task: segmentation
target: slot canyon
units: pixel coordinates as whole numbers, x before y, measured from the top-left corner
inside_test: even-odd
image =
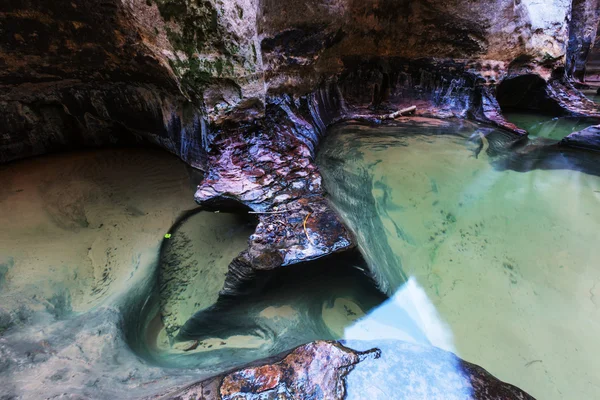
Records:
[[[589,0],[1,0],[0,17],[0,399],[324,399],[600,399],[600,114],[600,1]]]

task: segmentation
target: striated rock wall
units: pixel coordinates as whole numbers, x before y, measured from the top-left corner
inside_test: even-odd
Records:
[[[595,39],[592,46],[591,46],[586,64],[585,75],[585,82],[596,82],[600,81],[600,37],[599,33],[600,29],[600,23],[596,32]]]
[[[201,109],[178,90],[179,83],[168,62],[168,55],[174,51],[164,31],[164,22],[155,8],[149,7],[141,0],[131,1],[109,0],[43,2],[29,0],[4,2],[0,10],[0,34],[3,39],[0,45],[0,125],[0,162],[72,147],[129,143],[142,141],[156,144],[177,154],[194,166],[202,163],[201,144],[189,148],[189,143],[202,143]]]
[[[401,75],[413,60],[423,60],[416,68],[430,69],[435,75],[440,60],[453,61],[458,71],[465,70],[477,84],[493,88],[504,79],[530,72],[544,79],[562,78],[564,67],[579,80],[599,21],[597,6],[593,0],[512,1],[429,0],[417,2],[405,0],[333,0],[325,1],[255,0],[208,1],[176,0],[61,0],[49,3],[38,0],[8,1],[0,9],[0,87],[0,104],[5,112],[0,120],[0,162],[62,148],[68,144],[106,144],[129,140],[130,136],[162,145],[196,166],[204,166],[201,155],[207,152],[212,137],[206,125],[219,126],[263,118],[269,97],[284,95],[301,96],[310,94],[325,81],[358,73],[357,62],[406,60],[383,69],[378,88],[386,85],[383,73]],[[140,108],[138,91],[147,88],[156,95],[147,97]],[[91,107],[84,105],[93,87],[99,87]],[[114,98],[121,113],[105,112],[114,107]],[[141,117],[139,108],[150,110]],[[421,91],[423,82],[413,82]],[[378,106],[386,98],[374,99]],[[447,84],[460,87],[461,81]]]
[[[312,0],[296,1],[264,0],[261,5],[259,20],[260,33],[263,40],[263,54],[269,77],[277,76],[284,69],[291,76],[286,79],[266,79],[270,88],[296,86],[297,82],[291,78],[302,79],[305,75],[341,72],[344,66],[340,61],[344,56],[365,56],[400,57],[409,59],[432,58],[479,61],[483,70],[486,63],[495,63],[489,67],[497,72],[507,69],[507,64],[516,60],[526,60],[541,65],[558,66],[563,62],[567,49],[568,27],[571,5],[569,0],[554,0],[549,2],[501,0],[491,2],[458,0],[449,1],[429,0],[416,2],[410,1],[370,0],[366,1],[338,0],[324,2]]]
[[[569,28],[569,33],[568,52],[566,60],[567,74],[577,80],[583,82],[586,74],[586,66],[590,57],[590,52],[594,46],[598,24],[600,17],[600,3],[596,0],[573,0]]]

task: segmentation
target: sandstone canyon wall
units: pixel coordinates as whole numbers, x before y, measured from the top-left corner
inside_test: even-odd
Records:
[[[406,96],[415,97],[413,89],[434,91],[450,87],[453,79],[468,77],[452,86],[493,86],[512,75],[535,74],[547,81],[554,75],[562,78],[565,65],[568,73],[579,76],[597,27],[597,2],[586,0],[556,0],[545,2],[531,0],[465,1],[356,0],[304,1],[246,0],[222,1],[160,0],[108,0],[43,2],[38,0],[17,1],[7,0],[0,9],[0,66],[1,101],[2,106],[0,160],[5,161],[68,147],[147,141],[169,149],[194,166],[203,167],[209,143],[220,125],[263,117],[269,97],[286,94],[298,97],[314,92],[323,82],[348,78],[347,90],[358,94],[357,103],[389,96],[384,93],[372,94],[376,84],[381,91],[403,85]],[[452,61],[442,68],[438,65],[442,60]]]

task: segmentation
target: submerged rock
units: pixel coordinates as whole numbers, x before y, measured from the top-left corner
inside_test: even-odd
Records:
[[[582,148],[591,150],[600,151],[600,124],[595,126],[591,126],[583,130],[576,132],[570,134],[561,141],[559,145],[564,146]]]
[[[319,139],[319,133],[299,107],[288,101],[272,106],[277,117],[261,125],[242,128],[215,143],[208,157],[209,168],[195,195],[196,202],[210,208],[236,207],[249,210],[257,215],[259,222],[254,233],[250,238],[249,249],[240,257],[239,264],[247,264],[255,269],[268,269],[318,258],[353,246],[351,236],[326,201],[321,183],[321,176],[313,160],[315,148]]]

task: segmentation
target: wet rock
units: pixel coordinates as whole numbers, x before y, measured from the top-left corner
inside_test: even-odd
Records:
[[[249,250],[241,257],[255,269],[270,269],[320,257],[353,246],[349,233],[326,201],[321,183],[321,176],[314,162],[314,150],[318,142],[319,132],[313,122],[316,118],[307,118],[295,104],[287,100],[271,106],[274,117],[259,125],[244,127],[215,142],[208,158],[209,168],[195,195],[198,204],[217,208],[232,202],[243,205],[257,215],[259,223],[249,242]],[[328,118],[314,111],[320,122]],[[308,109],[310,98],[305,98],[305,105]]]
[[[591,150],[600,151],[600,125],[595,125],[578,132],[571,133],[560,142],[560,146],[574,147],[587,149]]]
[[[335,98],[318,88],[324,83],[338,82],[349,102],[361,98],[356,106],[377,108],[421,102],[433,105],[433,114],[475,118],[520,132],[504,121],[495,102],[480,90],[491,90],[507,77],[535,73],[545,80],[566,73],[567,77],[579,72],[598,22],[593,0],[539,2],[503,0],[493,2],[458,0],[447,1],[429,0],[417,3],[374,0],[358,3],[350,0],[316,1],[270,1],[243,0],[194,2],[189,0],[125,0],[61,1],[50,4],[40,0],[10,1],[0,14],[7,38],[0,46],[0,104],[4,111],[0,117],[0,162],[67,148],[113,144],[152,143],[170,150],[195,167],[206,168],[205,156],[220,128],[270,117],[269,104],[291,95],[296,103],[305,95],[320,100]],[[569,105],[562,93],[575,102],[576,92],[553,85],[554,100]],[[579,98],[575,110],[598,113]],[[373,68],[356,68],[356,59],[369,60]],[[319,130],[328,125],[313,121]],[[333,107],[343,111],[343,102]]]
[[[296,349],[279,363],[240,370],[225,376],[220,388],[221,399],[234,399],[243,393],[249,395],[263,395],[270,391],[280,394],[284,393],[291,398],[309,398],[340,399],[344,398],[345,390],[343,380],[353,365],[359,361],[359,355],[353,351],[333,342],[314,342]]]
[[[317,341],[297,348],[288,354],[277,360],[257,364],[192,385],[178,392],[163,397],[175,400],[194,399],[273,399],[277,398],[292,399],[362,399],[366,397],[374,399],[462,399],[485,400],[528,400],[534,398],[512,385],[500,381],[480,367],[462,360],[451,353],[436,348],[395,341],[383,342],[380,349],[369,348],[375,343],[355,341],[342,345],[335,342]],[[367,350],[363,351],[352,350],[348,345]]]
[[[346,392],[344,384],[345,377],[360,360],[362,355],[335,342],[318,341],[298,347],[277,361],[244,368],[191,386],[166,398],[175,400],[194,399],[198,398],[231,400],[236,399],[269,399],[273,398],[298,399],[343,399]]]
[[[586,73],[586,65],[590,55],[590,51],[594,45],[600,16],[600,4],[594,0],[574,0],[572,3],[571,17],[569,27],[568,56],[566,60],[566,66],[567,74],[579,82],[584,82]]]
[[[596,84],[600,81],[600,35],[598,35],[600,29],[600,25],[599,23],[594,43],[590,50],[586,63],[585,75],[584,78],[586,82],[592,82]]]
[[[202,122],[199,108],[192,104],[183,96],[153,84],[111,82],[87,82],[62,80],[58,82],[28,83],[16,85],[1,85],[0,106],[3,110],[0,120],[0,130],[3,134],[0,144],[0,162],[68,149],[95,146],[156,145],[176,154],[192,166],[204,167],[205,155]]]

